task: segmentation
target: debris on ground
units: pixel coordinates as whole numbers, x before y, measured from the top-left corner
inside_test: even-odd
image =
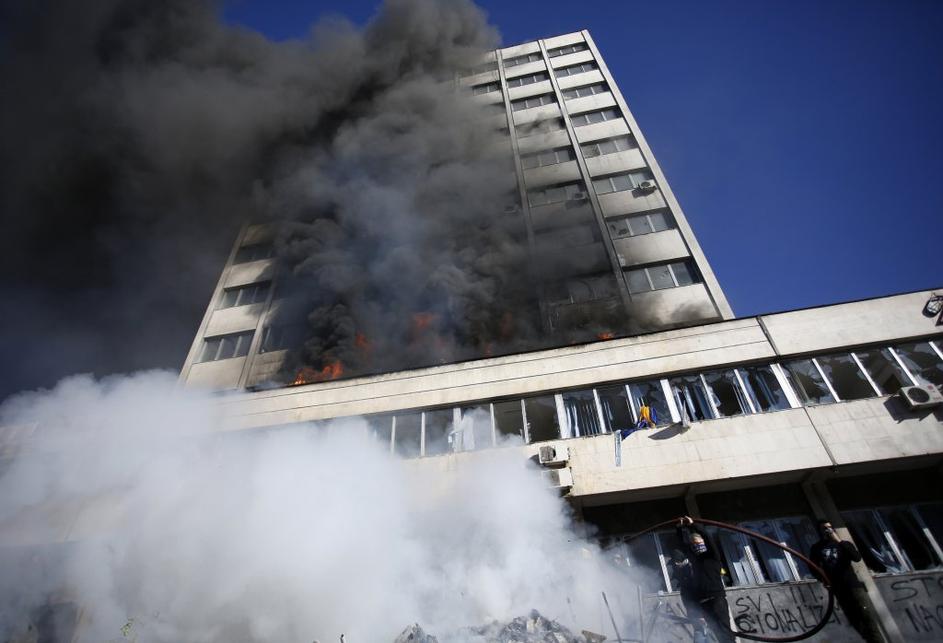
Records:
[[[565,627],[553,620],[548,619],[533,609],[528,616],[518,617],[506,623],[494,622],[488,625],[476,628],[469,628],[469,632],[490,643],[586,643],[584,636],[574,634]]]
[[[394,643],[438,643],[438,639],[434,636],[427,634],[418,623],[408,626],[395,640]]]

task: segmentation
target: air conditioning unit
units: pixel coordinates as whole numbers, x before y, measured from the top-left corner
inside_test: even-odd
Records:
[[[654,180],[646,180],[639,183],[638,189],[644,192],[649,192],[653,191],[658,187]]]
[[[568,447],[565,445],[558,445],[556,446],[546,445],[539,448],[538,457],[539,464],[548,466],[565,464],[568,460]]]
[[[899,395],[911,410],[931,408],[943,403],[943,395],[937,386],[930,384],[925,384],[918,386],[908,386],[900,388]]]
[[[548,485],[552,488],[564,491],[570,489],[573,485],[572,474],[569,468],[545,470],[541,474]]]

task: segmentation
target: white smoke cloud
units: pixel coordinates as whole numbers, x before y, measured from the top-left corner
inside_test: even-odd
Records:
[[[342,632],[350,643],[390,641],[407,625],[417,621],[442,640],[468,640],[459,628],[520,616],[535,608],[575,629],[606,629],[599,591],[635,593],[629,579],[600,564],[597,547],[578,536],[566,503],[544,485],[536,469],[516,447],[405,462],[394,458],[369,433],[366,421],[355,419],[254,432],[225,432],[211,396],[179,388],[172,373],[151,372],[97,381],[83,375],[64,380],[51,391],[21,395],[0,406],[0,426],[36,426],[31,438],[0,476],[0,551],[17,576],[0,582],[0,638],[22,630],[34,609],[64,587],[83,609],[80,641],[336,641]],[[38,572],[37,557],[63,556],[50,573]]]

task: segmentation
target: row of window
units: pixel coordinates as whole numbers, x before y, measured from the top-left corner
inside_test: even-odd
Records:
[[[546,166],[567,162],[575,159],[575,154],[571,147],[567,146],[545,151],[524,155],[520,158],[524,169]],[[634,138],[630,136],[621,136],[613,138],[581,145],[581,149],[585,157],[589,158],[606,155],[635,148]]]
[[[517,100],[511,102],[512,111],[520,111],[545,105],[556,103],[556,97],[550,93]]]
[[[499,82],[491,82],[483,84],[472,86],[472,91],[474,95],[481,95],[493,92],[499,91],[501,86]]]
[[[529,206],[534,207],[580,199],[585,199],[585,186],[581,181],[569,183],[553,185],[537,189],[529,190],[527,194]]]
[[[535,52],[514,57],[504,59],[504,65],[506,68],[513,67],[533,62],[537,62],[542,60],[542,56],[539,52]]]
[[[652,176],[650,172],[646,170],[631,171],[633,172],[622,173],[600,178],[593,179],[593,186],[597,194],[601,195],[615,192],[626,191],[631,191],[637,189],[643,182],[652,180]]]
[[[619,110],[614,108],[610,108],[571,116],[571,121],[574,127],[579,127],[609,121],[616,120],[621,118],[621,114]]]
[[[548,80],[549,76],[545,71],[532,74],[526,75],[508,79],[507,84],[509,88],[521,87]]]
[[[258,303],[262,303],[267,299],[269,290],[271,286],[271,282],[266,281],[248,284],[225,289],[219,303],[219,308],[221,309]]]
[[[564,99],[567,100],[595,95],[604,93],[608,91],[608,87],[604,82],[565,90],[561,91]]]
[[[595,60],[586,62],[554,69],[554,73],[555,77],[560,78],[572,76],[583,73],[599,69]]]
[[[259,243],[239,247],[234,257],[233,263],[238,264],[270,258],[274,256],[274,246],[270,243]]]
[[[496,60],[491,60],[470,69],[461,71],[459,73],[459,78],[464,78],[488,72],[495,71],[498,69],[498,64]]]
[[[548,50],[548,56],[552,58],[588,50],[589,49],[587,43],[583,42],[579,42],[571,45],[568,45]]]
[[[943,503],[925,503],[841,512],[842,517],[858,547],[866,564],[873,573],[905,573],[943,568]],[[813,579],[813,575],[802,560],[783,550],[758,539],[736,532],[708,527],[703,530],[727,572],[723,580],[728,587],[746,587],[769,583],[779,583]],[[641,568],[656,574],[638,575],[649,584],[643,588],[650,593],[679,590],[672,576],[671,553],[673,549],[684,549],[674,530],[664,530],[629,541],[617,542],[605,550],[616,564],[632,568]],[[818,538],[812,519],[806,515],[740,522],[738,526],[751,530],[807,555]]]
[[[674,227],[672,218],[668,210],[657,210],[638,214],[623,215],[618,217],[607,219],[607,224],[613,238],[631,237],[666,230]]]
[[[643,381],[606,385],[584,390],[550,393],[519,399],[473,404],[461,408],[433,411],[437,414],[453,413],[458,423],[467,409],[475,409],[486,426],[477,428],[491,437],[475,441],[475,449],[511,441],[528,443],[614,432],[635,427],[640,419],[640,406],[645,405],[653,409],[656,426],[769,412],[800,407],[804,402],[794,387],[795,365],[805,360],[790,360],[782,363],[747,365]],[[901,385],[926,382],[943,384],[943,356],[936,342],[925,341],[869,350],[878,353],[886,353],[895,360],[902,378]],[[418,430],[413,447],[393,446],[395,452],[416,448],[414,455],[430,455],[421,448],[422,432]],[[413,418],[410,422],[421,427],[423,411],[410,411],[399,414]],[[374,418],[371,422],[392,422],[394,416],[382,416],[386,419]],[[453,450],[464,450],[463,442],[453,444]],[[897,392],[892,387],[881,394]],[[855,351],[856,356],[870,351]]]
[[[688,260],[641,267],[625,271],[629,292],[634,294],[689,285],[698,281],[693,265]]]

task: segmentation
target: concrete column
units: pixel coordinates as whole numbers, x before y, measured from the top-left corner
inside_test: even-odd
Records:
[[[877,588],[865,563],[861,561],[852,565],[856,576],[865,586],[869,610],[869,614],[875,617],[875,629],[881,633],[885,641],[889,642],[905,640],[887,605]],[[828,491],[824,481],[820,480],[809,480],[802,483],[802,488],[817,520],[830,521],[840,538],[852,542],[860,551],[862,547],[854,541]]]

